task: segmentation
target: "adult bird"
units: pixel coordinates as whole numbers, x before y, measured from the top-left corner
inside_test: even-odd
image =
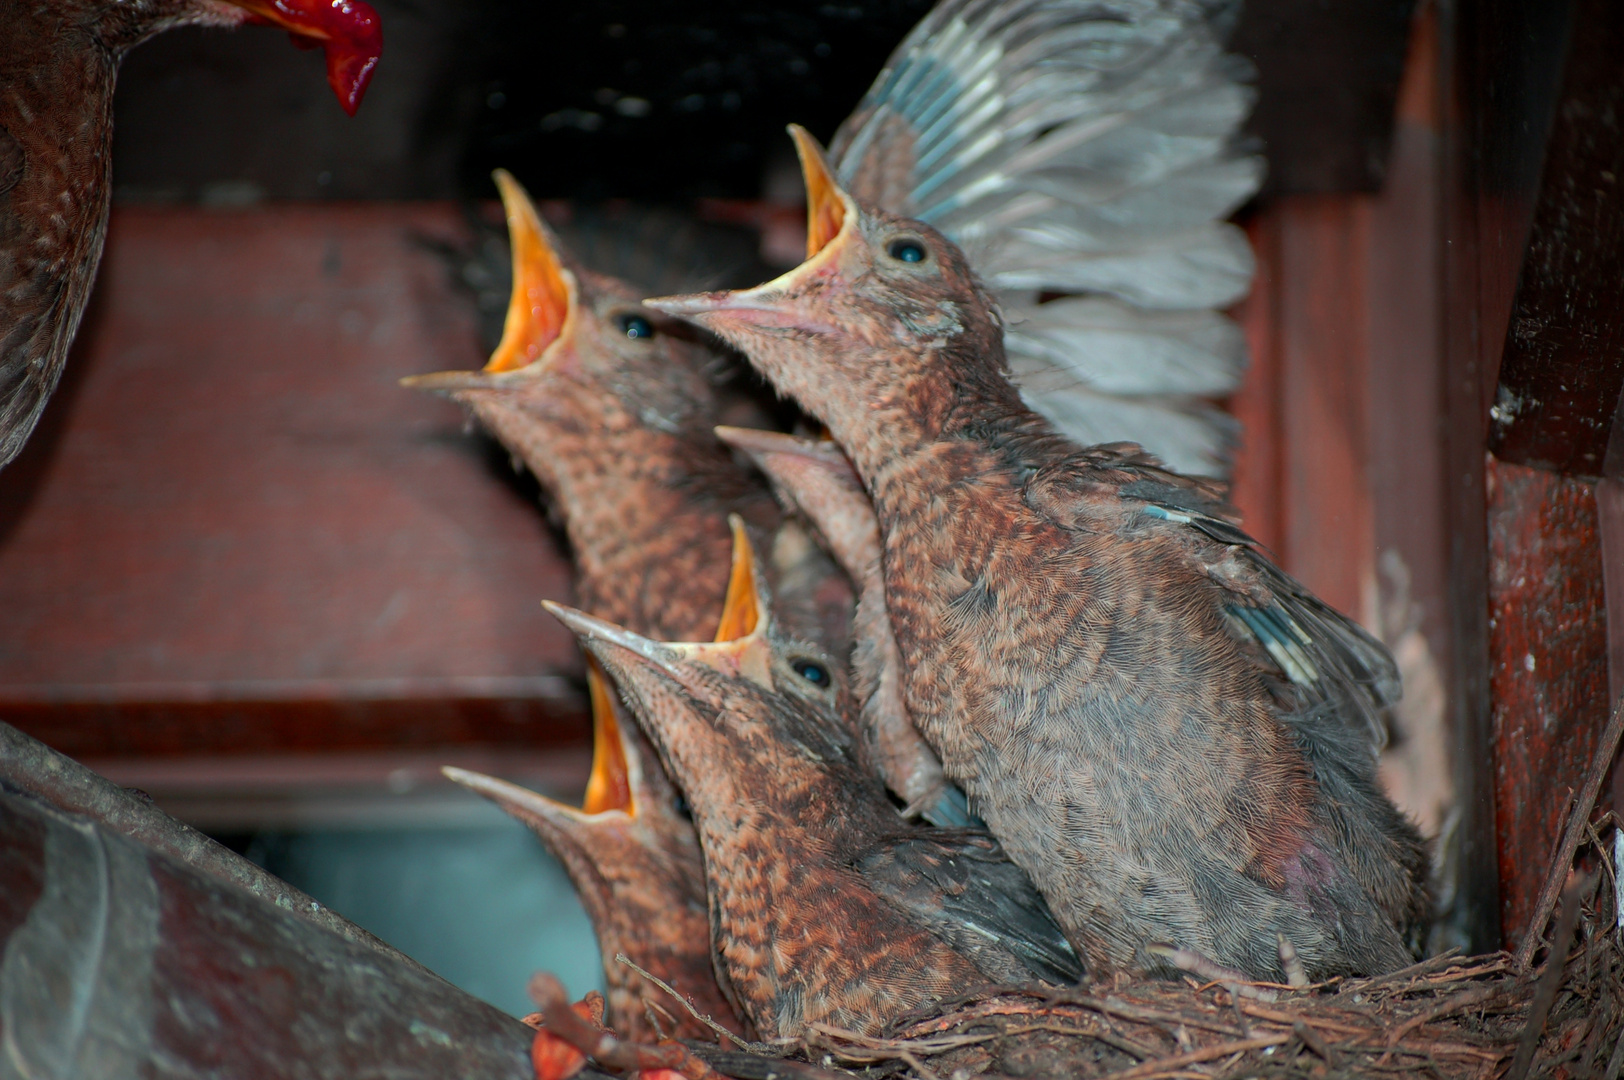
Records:
[[[109,212],[113,91],[119,66],[126,51],[158,32],[184,25],[233,26],[249,21],[287,29],[298,44],[325,47],[329,82],[345,110],[354,115],[380,56],[381,30],[375,11],[361,0],[199,0],[0,0],[0,203],[0,467],[12,460],[27,440],[57,383],[89,294],[103,246]]]
[[[699,1013],[741,1035],[746,1031],[718,982],[712,963],[701,856],[693,824],[681,811],[677,793],[594,663],[588,673],[594,728],[593,762],[582,806],[578,809],[497,778],[449,766],[442,769],[448,778],[488,798],[533,830],[565,868],[593,925],[602,957],[610,1025],[623,1037],[647,1042],[672,1037],[708,1039],[712,1031],[635,969],[617,960],[621,954],[683,995]]]
[[[873,1034],[899,1014],[981,983],[1075,982],[1082,968],[1031,882],[982,830],[910,826],[895,809],[846,726],[830,720],[839,700],[804,649],[767,625],[770,609],[760,581],[731,594],[726,622],[750,632],[735,640],[710,644],[662,644],[557,604],[548,605],[613,676],[690,799],[702,843],[716,960],[747,1016],[764,1039],[800,1038],[816,1022]],[[748,541],[741,536],[734,579],[751,579]]]
[[[1417,832],[1379,791],[1374,770],[1378,711],[1398,695],[1396,670],[1384,648],[1277,569],[1234,523],[1216,485],[1171,473],[1135,445],[1076,446],[1029,406],[1009,379],[999,305],[960,250],[932,227],[865,205],[843,190],[815,142],[797,128],[809,198],[808,261],[755,290],[651,301],[658,309],[690,318],[737,346],[774,385],[829,427],[869,491],[882,531],[885,596],[902,663],[905,701],[915,724],[1013,858],[1031,874],[1092,971],[1164,968],[1170,945],[1257,977],[1284,977],[1282,938],[1314,975],[1387,970],[1407,960],[1402,931],[1422,916],[1424,852]]]

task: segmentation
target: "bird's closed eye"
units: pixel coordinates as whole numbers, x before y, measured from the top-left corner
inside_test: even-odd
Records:
[[[792,661],[792,667],[796,674],[809,683],[820,688],[828,687],[832,680],[828,671],[822,664],[809,660],[803,659]]]
[[[617,317],[616,323],[621,331],[630,339],[641,340],[652,338],[655,332],[651,322],[643,316],[634,314],[627,314]]]
[[[892,241],[888,244],[886,250],[888,255],[895,260],[906,263],[922,263],[928,259],[928,249],[921,241],[911,238],[900,238]]]

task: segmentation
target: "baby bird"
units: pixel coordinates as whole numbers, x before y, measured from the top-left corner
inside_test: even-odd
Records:
[[[1408,960],[1401,931],[1424,911],[1424,851],[1417,832],[1379,791],[1374,770],[1378,711],[1399,695],[1396,671],[1384,648],[1281,572],[1234,523],[1216,485],[1171,474],[1132,444],[1078,448],[1025,405],[1007,378],[999,310],[958,249],[929,227],[859,203],[840,188],[815,142],[796,128],[810,201],[807,262],[755,290],[649,301],[655,309],[689,318],[737,346],[772,383],[827,426],[869,491],[880,524],[886,603],[901,658],[905,704],[916,725],[1013,859],[1030,873],[1093,973],[1164,968],[1168,943],[1256,977],[1283,978],[1279,939],[1290,941],[1312,976],[1388,970]]]
[[[706,373],[721,359],[688,328],[641,306],[636,287],[578,266],[548,229],[525,191],[508,173],[495,174],[507,212],[513,260],[513,286],[502,340],[481,372],[452,371],[406,378],[404,385],[443,394],[469,407],[482,424],[529,468],[545,488],[568,536],[576,567],[577,602],[586,609],[660,639],[709,639],[727,580],[728,514],[735,513],[773,542],[774,563],[790,579],[778,594],[786,618],[808,634],[825,632],[842,648],[851,591],[837,570],[784,519],[765,485],[732,457],[713,435],[719,403]]]
[[[407,385],[444,394],[468,406],[486,427],[538,477],[563,522],[575,559],[577,602],[585,609],[659,639],[706,639],[717,633],[716,613],[728,587],[729,514],[738,515],[773,540],[786,620],[841,652],[848,632],[852,591],[836,567],[779,510],[766,486],[714,439],[717,403],[705,371],[719,358],[683,325],[641,309],[636,288],[576,265],[549,231],[521,186],[504,171],[495,175],[507,210],[513,261],[513,286],[502,339],[483,371],[424,375],[404,380]],[[611,991],[610,1020],[621,1033],[645,1030],[642,981],[613,960],[618,951],[721,1014],[725,991],[714,983],[706,935],[682,913],[705,909],[698,842],[657,759],[640,753],[632,726],[614,724],[643,778],[625,822],[619,804],[587,809],[590,821],[556,806],[541,834],[567,866],[596,927]],[[610,711],[598,705],[600,748]],[[643,923],[658,917],[661,930]]]
[[[870,756],[888,787],[907,803],[905,817],[917,812],[933,825],[955,827],[972,823],[962,791],[945,779],[939,759],[914,728],[903,701],[896,644],[885,606],[878,525],[868,498],[849,462],[835,443],[800,438],[782,433],[718,426],[718,438],[751,457],[771,481],[782,502],[803,515],[860,591],[853,623],[852,674],[860,727]]]
[[[746,1031],[719,985],[712,966],[701,856],[692,823],[679,811],[677,794],[608,685],[598,665],[587,669],[594,725],[594,758],[583,804],[579,810],[497,778],[449,766],[442,770],[448,778],[488,798],[529,827],[564,866],[593,925],[601,951],[611,1026],[623,1037],[646,1042],[671,1037],[710,1039],[712,1032],[633,969],[615,959],[622,954],[687,997],[699,1012],[739,1034]],[[663,1011],[659,1030],[649,1017]]]
[[[716,959],[747,1017],[764,1039],[797,1038],[813,1023],[873,1033],[902,1012],[985,983],[1075,982],[1082,974],[1073,952],[1028,878],[979,830],[910,827],[891,806],[878,779],[861,764],[854,739],[843,724],[831,721],[839,698],[809,666],[818,662],[766,626],[765,595],[757,586],[754,605],[738,606],[750,591],[737,592],[725,621],[752,631],[739,641],[711,644],[661,644],[560,605],[547,605],[609,670],[690,800],[702,843]],[[744,541],[735,567],[754,563]]]

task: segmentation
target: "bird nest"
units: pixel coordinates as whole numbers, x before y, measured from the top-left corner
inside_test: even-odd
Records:
[[[724,1076],[747,1080],[819,1080],[856,1075],[882,1080],[993,1077],[1111,1077],[1117,1080],[1378,1075],[1414,1072],[1449,1078],[1589,1077],[1618,1080],[1624,1065],[1624,886],[1624,832],[1616,815],[1589,820],[1624,714],[1623,702],[1612,718],[1554,857],[1527,937],[1517,952],[1471,957],[1447,953],[1378,977],[1340,979],[1304,986],[1212,979],[1098,981],[1071,988],[990,987],[897,1019],[881,1037],[816,1024],[792,1046],[746,1044],[718,1028],[719,1045],[668,1042],[650,1048],[619,1042],[600,1028],[577,1027],[574,1043],[601,1067],[628,1071],[664,1068],[693,1080]],[[576,1019],[555,980],[540,975],[532,985],[551,1031]]]

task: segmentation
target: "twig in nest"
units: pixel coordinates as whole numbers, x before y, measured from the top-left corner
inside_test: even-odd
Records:
[[[1156,1052],[1148,1047],[1110,1031],[1095,1030],[1091,1028],[1049,1023],[1034,1023],[1002,1029],[1001,1036],[1008,1037],[1039,1031],[1092,1039],[1122,1051],[1140,1061],[1147,1060],[1156,1056]]]
[[[1580,896],[1590,882],[1576,880],[1563,894],[1561,912],[1544,971],[1539,979],[1527,1022],[1506,1080],[1525,1080],[1552,1006],[1562,982],[1579,914]]]
[[[655,1046],[646,1046],[623,1041],[580,1015],[571,1007],[562,983],[549,973],[538,973],[531,978],[528,988],[530,995],[545,1016],[546,1032],[561,1038],[601,1064],[620,1070],[674,1070],[689,1080],[721,1080],[720,1075],[682,1044],[668,1041]]]
[[[1361,981],[1364,986],[1373,988],[1387,984],[1430,974],[1434,972],[1446,969],[1452,965],[1463,960],[1462,951],[1458,946],[1438,955],[1389,973]]]
[[[658,987],[680,1003],[689,1014],[720,1037],[730,1041],[741,1049],[758,1052],[768,1048],[754,1046],[698,1010],[685,996],[678,993],[673,987],[635,963],[623,953],[617,953],[615,958],[617,962],[630,968],[645,979]]]
[[[1541,942],[1544,929],[1553,913],[1599,794],[1600,787],[1616,754],[1621,736],[1624,732],[1624,695],[1621,695],[1602,734],[1571,814],[1555,859],[1542,890],[1526,935],[1515,953],[1517,969],[1527,971]]]
[[[1475,987],[1445,1000],[1432,1008],[1407,1020],[1389,1035],[1386,1049],[1375,1064],[1380,1065],[1386,1062],[1400,1042],[1410,1031],[1455,1012],[1487,1002],[1502,993],[1504,988],[1494,983]]]
[[[720,1073],[735,1080],[851,1080],[856,1075],[848,1071],[780,1057],[769,1057],[751,1052],[728,1050],[710,1044],[690,1044],[690,1048]]]
[[[855,1031],[820,1022],[810,1022],[807,1026],[808,1030],[838,1040],[846,1045],[842,1047],[830,1047],[855,1059],[881,1060],[885,1055],[901,1059],[904,1053],[932,1056],[965,1046],[990,1041],[999,1037],[996,1033],[948,1035],[907,1039],[887,1039],[864,1035]]]
[[[1164,1058],[1149,1061],[1112,1075],[1112,1080],[1144,1080],[1181,1070],[1186,1066],[1267,1047],[1282,1045],[1289,1041],[1292,1036],[1284,1033],[1278,1033],[1237,1041],[1221,1043]]]
[[[1299,1019],[1293,1023],[1292,1030],[1294,1035],[1316,1054],[1333,1070],[1338,1068],[1338,1059],[1328,1044],[1320,1034],[1303,1020]]]

